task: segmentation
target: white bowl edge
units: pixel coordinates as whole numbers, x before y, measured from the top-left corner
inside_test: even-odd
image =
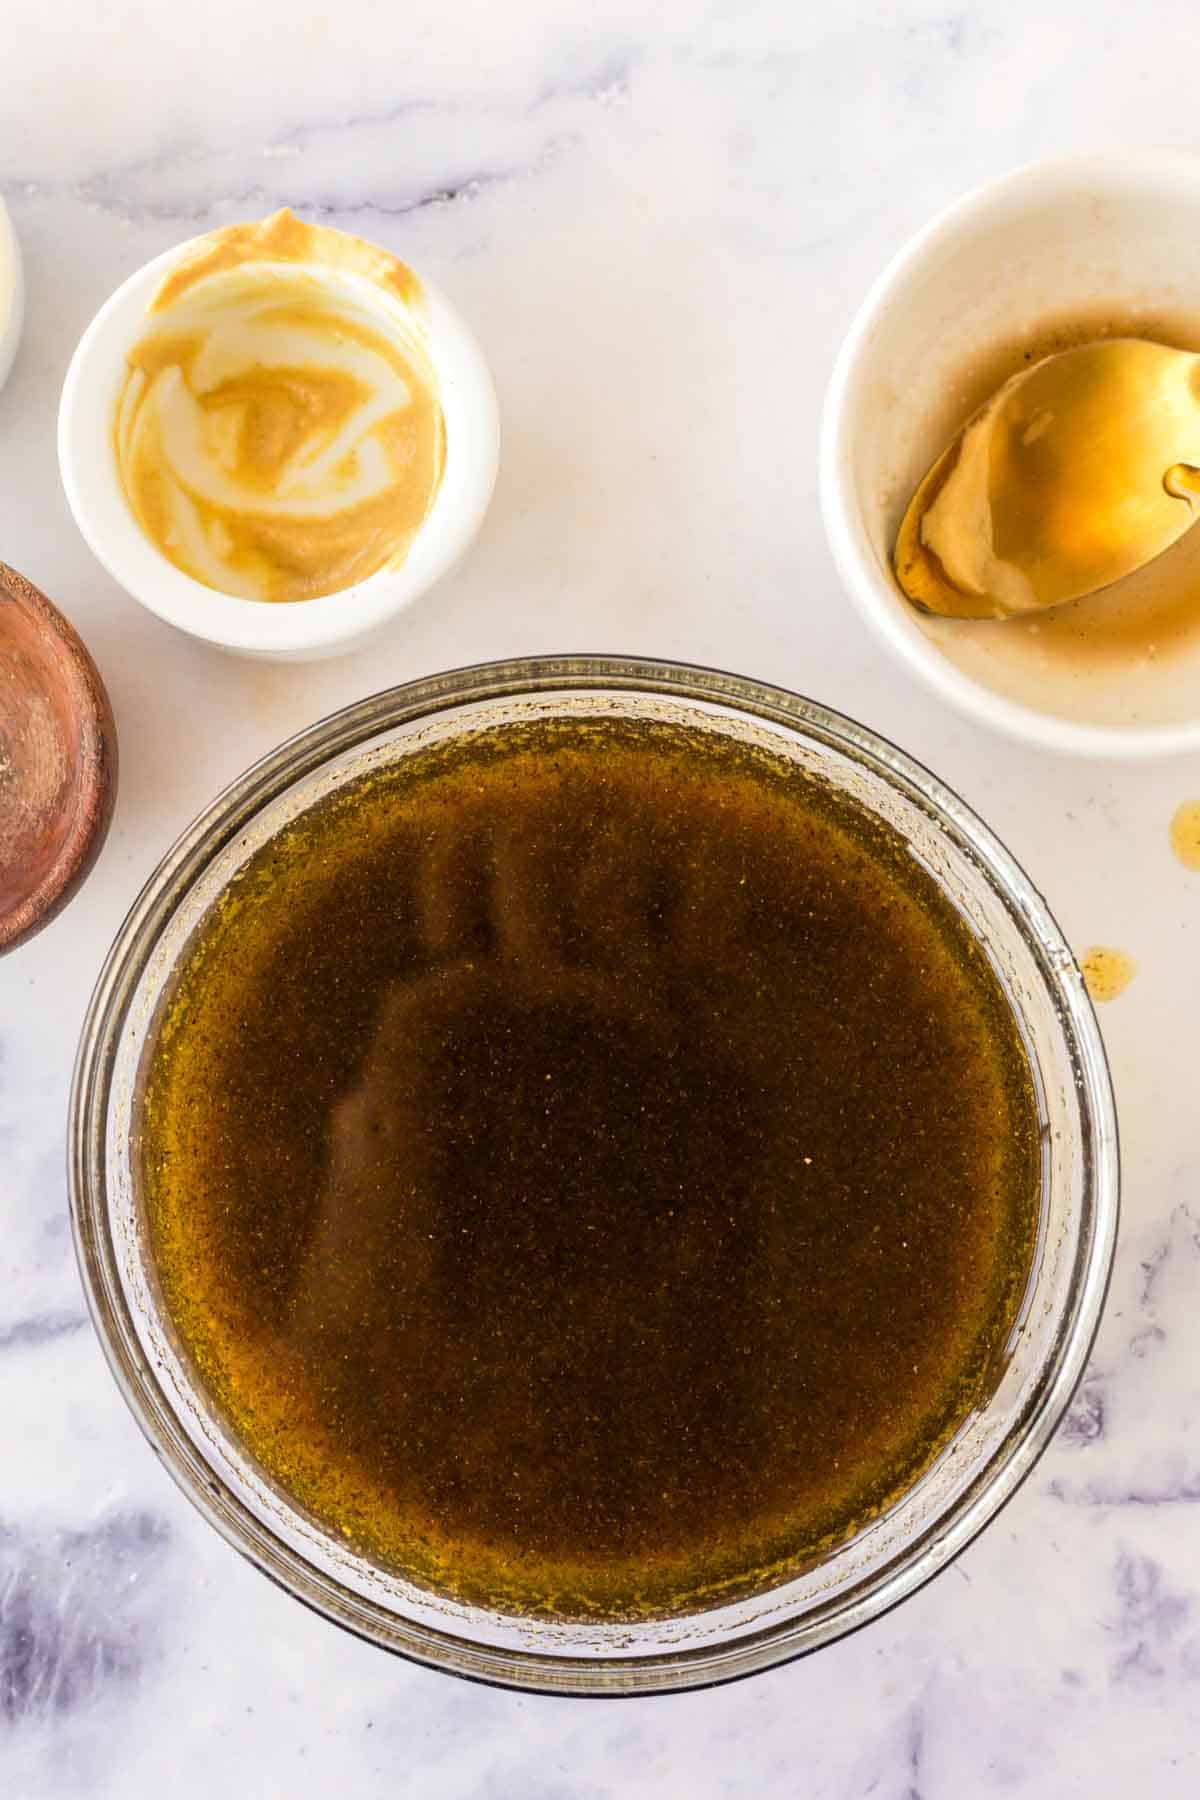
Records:
[[[13,363],[21,336],[24,317],[24,283],[23,262],[19,242],[4,200],[0,196],[0,389],[4,385]]]

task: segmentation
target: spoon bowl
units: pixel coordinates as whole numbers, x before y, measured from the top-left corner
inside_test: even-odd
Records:
[[[1012,376],[966,424],[919,484],[900,524],[894,558],[897,579],[911,601],[928,611],[956,618],[1006,618],[1047,609],[1096,593],[1158,557],[1190,529],[1196,517],[1193,491],[1200,488],[1200,357],[1143,339],[1114,337],[1049,356]]]

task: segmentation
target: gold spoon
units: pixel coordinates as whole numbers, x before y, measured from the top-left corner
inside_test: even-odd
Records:
[[[957,618],[1004,618],[1050,608],[1102,589],[1161,554],[1191,527],[1200,495],[1200,357],[1134,337],[1096,342],[1045,358],[1015,375],[975,414],[922,480],[906,510],[896,541],[893,566],[904,593],[922,609]]]

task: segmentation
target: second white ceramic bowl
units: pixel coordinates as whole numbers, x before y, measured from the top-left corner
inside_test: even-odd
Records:
[[[428,306],[432,357],[438,373],[446,433],[445,471],[435,500],[402,565],[332,594],[300,602],[273,604],[222,594],[193,579],[162,556],[141,530],[127,504],[112,448],[114,410],[126,367],[126,354],[143,329],[147,307],[163,278],[191,246],[183,244],[144,265],[111,296],[84,333],[67,372],[60,406],[58,436],[60,470],[70,507],[89,546],[114,579],[151,612],[190,635],[244,655],[289,660],[310,660],[355,649],[448,573],[472,543],[487,510],[498,470],[499,422],[494,387],[480,347],[449,301],[422,277]]]
[[[1101,331],[1143,326],[1148,336],[1167,318],[1200,343],[1200,159],[1175,154],[1125,153],[1073,157],[1029,165],[967,195],[937,217],[895,257],[869,292],[836,361],[825,404],[820,457],[821,502],[833,556],[849,592],[899,662],[956,706],[993,726],[1054,749],[1126,758],[1200,749],[1200,641],[1170,657],[1150,654],[1086,671],[1038,656],[1036,636],[1025,640],[1029,655],[1012,656],[1013,639],[981,638],[978,626],[924,618],[905,601],[891,573],[890,552],[903,510],[920,477],[995,382],[1012,369],[996,367],[995,357],[1076,318]],[[1191,532],[1172,553],[1190,572],[1200,557],[1200,535]]]
[[[23,270],[19,244],[3,199],[0,197],[0,388],[4,385],[15,355],[22,328],[24,305]]]

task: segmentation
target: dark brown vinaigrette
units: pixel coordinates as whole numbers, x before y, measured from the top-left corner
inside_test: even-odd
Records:
[[[443,1593],[528,1613],[622,1617],[702,1606],[779,1580],[851,1533],[913,1483],[964,1417],[990,1393],[1030,1267],[1038,1205],[1038,1120],[1027,1059],[997,979],[953,908],[893,831],[781,759],[693,729],[598,720],[537,722],[422,751],[327,798],[256,854],[193,950],[153,1048],[142,1114],[141,1159],[152,1240],[169,1312],[206,1388],[264,1470],[313,1515],[368,1554]]]

